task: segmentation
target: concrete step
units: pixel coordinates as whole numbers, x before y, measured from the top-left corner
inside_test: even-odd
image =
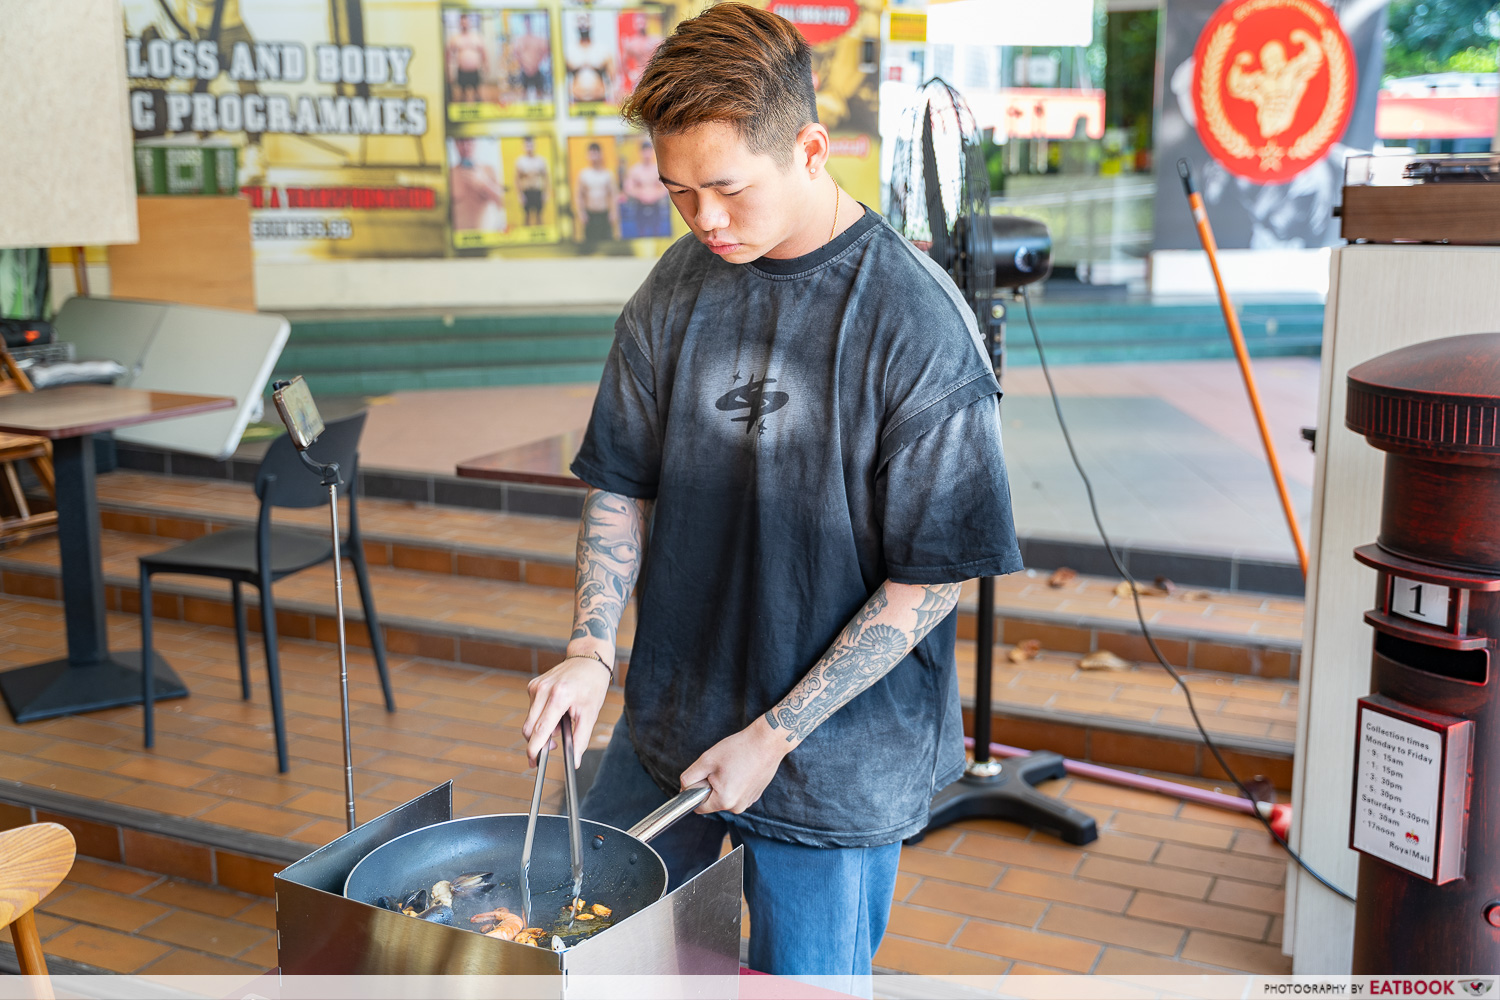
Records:
[[[604,355],[602,351],[596,359],[484,366],[463,365],[426,368],[411,359],[406,367],[398,366],[389,370],[311,372],[281,364],[273,372],[274,379],[303,375],[314,392],[322,396],[378,396],[396,392],[444,389],[583,383],[597,383],[603,371]]]
[[[1002,644],[995,653],[995,732],[999,741],[1059,749],[1085,759],[1212,777],[1208,765],[1198,754],[1170,682],[1154,665],[1099,675],[1079,667],[1080,653],[1061,650],[1053,640],[1037,659],[1012,665]],[[545,671],[561,658],[571,626],[572,594],[567,588],[378,565],[371,567],[372,586],[387,648],[390,652],[529,674]],[[1291,758],[1289,728],[1295,724],[1295,684],[1291,680],[1192,670],[1190,685],[1206,692],[1199,712],[1226,747],[1272,762]],[[316,567],[281,581],[276,588],[277,632],[285,637],[336,643],[331,566]],[[226,627],[234,625],[228,585],[216,580],[160,575],[155,580],[153,607],[157,618]],[[138,557],[176,543],[160,536],[106,530],[102,537],[103,569],[109,609],[129,614],[139,613]],[[0,552],[0,592],[58,601],[60,580],[55,539],[45,539]],[[352,574],[346,573],[345,602],[350,646],[368,648],[370,641]],[[963,691],[973,691],[973,642],[962,642],[960,654]],[[633,607],[620,627],[620,660],[626,671],[634,628]],[[257,594],[246,594],[251,630],[260,630]],[[1270,773],[1270,764],[1261,764],[1255,773]]]
[[[612,337],[595,335],[545,338],[511,338],[480,340],[449,338],[427,341],[421,347],[429,369],[442,368],[550,364],[584,361],[596,362],[608,352]],[[278,363],[281,369],[310,373],[341,370],[347,368],[351,347],[346,344],[330,343],[305,345],[285,351]],[[391,371],[408,368],[411,358],[411,349],[399,343],[379,342],[357,348],[362,371]]]
[[[612,338],[614,313],[585,314],[413,316],[296,319],[276,375],[304,374],[316,391],[326,394],[375,394],[426,388],[537,384],[597,380]],[[1054,363],[1142,360],[1181,360],[1229,357],[1232,353],[1217,304],[1211,300],[1170,303],[1145,302],[1049,302],[1042,296],[1033,310]],[[1323,305],[1310,299],[1248,303],[1238,307],[1248,347],[1254,356],[1318,354],[1321,341]],[[1012,314],[1007,359],[1011,365],[1034,365],[1036,357],[1022,312]]]

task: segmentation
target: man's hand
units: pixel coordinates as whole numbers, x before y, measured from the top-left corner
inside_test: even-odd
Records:
[[[534,767],[540,753],[560,724],[565,713],[571,718],[575,760],[570,763],[576,768],[589,744],[594,726],[605,699],[610,679],[608,668],[592,656],[572,656],[530,682],[528,689],[531,699],[530,709],[522,727],[523,736],[528,740],[527,753],[529,763]]]
[[[782,760],[793,748],[784,737],[773,731],[763,716],[759,717],[749,727],[719,742],[708,750],[682,773],[680,780],[683,788],[706,781],[713,790],[696,811],[704,814],[722,811],[738,814],[746,810],[758,800],[775,775]]]

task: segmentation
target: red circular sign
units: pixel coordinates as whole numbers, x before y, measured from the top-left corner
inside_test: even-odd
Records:
[[[1332,10],[1317,0],[1229,0],[1218,8],[1201,34],[1195,50],[1192,90],[1197,132],[1209,153],[1231,173],[1263,184],[1288,180],[1322,158],[1346,129],[1357,91],[1357,65],[1349,42]]]
[[[792,22],[804,36],[809,44],[814,45],[832,40],[844,34],[854,27],[860,12],[857,0],[771,0],[770,11]]]

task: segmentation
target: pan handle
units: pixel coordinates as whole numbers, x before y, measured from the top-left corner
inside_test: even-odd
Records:
[[[711,789],[707,783],[701,783],[686,789],[641,820],[627,831],[630,836],[648,842],[688,814],[692,812],[709,796]]]

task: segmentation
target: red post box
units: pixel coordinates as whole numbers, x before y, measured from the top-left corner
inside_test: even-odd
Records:
[[[1379,571],[1374,607],[1364,618],[1375,629],[1370,696],[1359,700],[1350,846],[1360,852],[1353,966],[1355,974],[1463,974],[1500,969],[1500,683],[1494,658],[1500,635],[1500,332],[1434,340],[1394,351],[1357,366],[1348,375],[1346,425],[1386,453],[1380,534],[1376,543],[1356,549],[1355,558]]]

